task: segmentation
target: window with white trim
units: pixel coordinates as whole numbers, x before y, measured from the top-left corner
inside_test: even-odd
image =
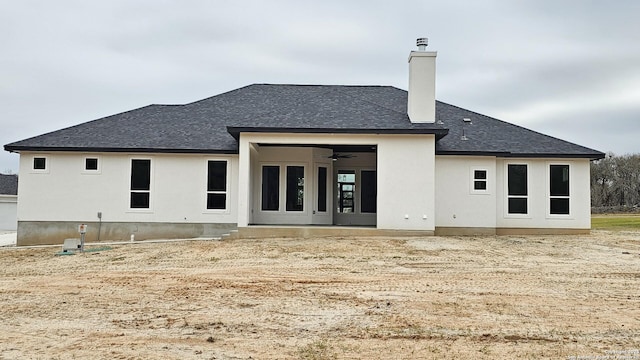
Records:
[[[47,165],[48,160],[47,157],[41,156],[35,156],[34,158],[33,156],[32,170],[36,171],[43,172],[47,171]]]
[[[99,169],[99,162],[97,157],[86,157],[85,160],[85,165],[84,170],[87,171],[98,171]]]
[[[361,213],[376,213],[377,209],[377,177],[376,170],[360,170],[360,209]]]
[[[570,214],[570,200],[569,165],[554,165],[549,166],[549,206],[550,214],[555,215],[566,215]]]
[[[528,168],[526,164],[508,164],[507,169],[507,183],[508,187],[507,202],[507,210],[508,214],[528,214]]]
[[[150,196],[151,174],[151,160],[147,159],[131,159],[131,165],[130,208],[135,209],[150,209]]]
[[[488,191],[487,180],[487,170],[483,169],[472,169],[472,176],[473,186],[472,188],[473,192],[484,193]]]
[[[286,166],[286,211],[304,211],[304,176],[305,170],[304,166]]]
[[[317,186],[318,190],[317,199],[317,208],[318,212],[327,212],[327,190],[328,174],[326,166],[319,166],[318,169],[318,173]]]
[[[223,160],[209,160],[207,163],[207,195],[206,208],[209,210],[225,210],[227,201],[227,161]]]
[[[89,174],[94,175],[101,173],[101,161],[100,156],[94,155],[85,155],[82,160],[82,169],[81,173],[85,175]]]
[[[269,165],[262,166],[262,187],[261,210],[266,211],[279,211],[280,168],[279,166]]]

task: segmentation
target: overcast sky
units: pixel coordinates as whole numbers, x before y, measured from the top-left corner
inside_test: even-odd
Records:
[[[408,51],[415,49],[416,37],[429,37],[429,50],[438,51],[436,96],[439,100],[602,151],[618,153],[640,153],[640,0],[592,1],[533,0],[527,1],[358,1],[336,0],[229,1],[153,0],[57,1],[0,0],[0,145],[5,144],[153,103],[172,104],[187,103],[254,83],[390,85],[407,90]],[[1,151],[0,172],[18,172],[18,155]]]

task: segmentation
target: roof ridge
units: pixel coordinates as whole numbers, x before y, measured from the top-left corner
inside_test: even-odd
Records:
[[[247,85],[218,94],[204,98],[191,102],[189,102],[182,105],[184,106],[192,105],[194,104],[208,100],[226,95],[243,90],[252,86],[256,85],[258,84],[251,84]]]
[[[359,100],[376,106],[390,111],[404,115],[407,115],[407,119],[409,115],[405,112],[399,111],[369,100],[358,97],[356,97],[353,95],[344,92],[344,94],[352,98],[358,99]],[[397,88],[393,86],[381,86],[381,85],[377,87],[387,87],[392,88],[403,91],[402,89]]]
[[[336,84],[300,84],[284,83],[280,84],[270,83],[255,83],[249,86],[257,85],[276,86],[289,86],[312,87],[394,87],[390,85],[361,85],[363,84],[358,85]]]

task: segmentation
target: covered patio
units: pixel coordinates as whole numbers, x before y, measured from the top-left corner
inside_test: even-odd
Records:
[[[239,140],[239,168],[238,229],[268,225],[270,232],[274,232],[273,226],[313,226],[366,227],[370,229],[434,231],[433,208],[434,166],[433,157],[435,138],[434,134],[326,133],[299,133],[288,129],[277,132],[273,129],[248,129],[229,129]],[[316,230],[295,230],[307,232]]]

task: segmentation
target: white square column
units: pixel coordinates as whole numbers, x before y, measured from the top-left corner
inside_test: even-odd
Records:
[[[250,159],[251,153],[251,143],[245,139],[240,134],[239,145],[239,159],[238,182],[238,216],[237,227],[245,227],[249,224],[251,216],[251,163]]]

